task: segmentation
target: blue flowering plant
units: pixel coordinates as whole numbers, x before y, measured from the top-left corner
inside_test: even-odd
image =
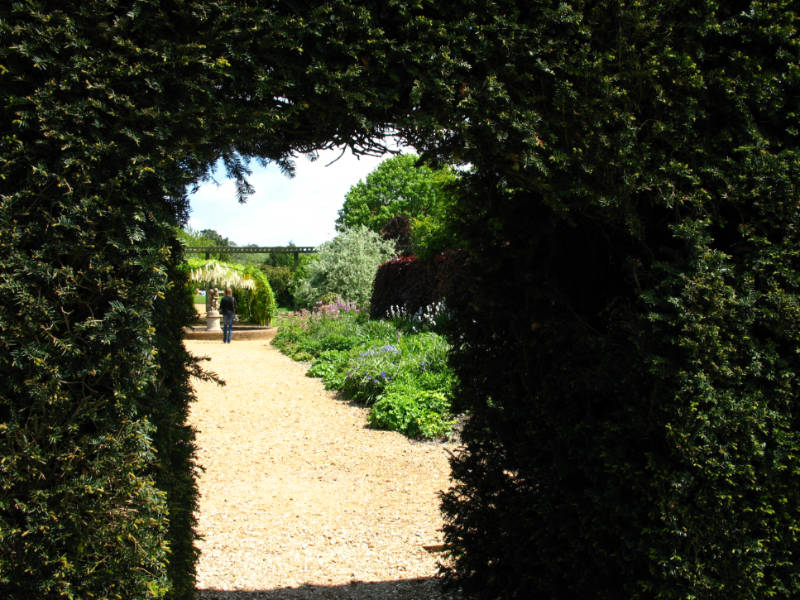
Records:
[[[378,346],[372,346],[361,352],[349,360],[342,388],[354,401],[367,405],[371,405],[383,391],[388,383],[396,378],[401,366],[402,350],[395,345],[389,344]]]
[[[453,421],[451,406],[455,377],[447,361],[450,346],[444,337],[431,331],[416,332],[405,326],[400,327],[391,320],[371,320],[353,311],[341,311],[320,308],[297,315],[297,321],[282,325],[273,343],[294,359],[312,361],[307,375],[321,378],[327,390],[342,391],[345,397],[371,408],[370,423],[375,427],[399,431],[410,437],[431,439],[445,436]]]

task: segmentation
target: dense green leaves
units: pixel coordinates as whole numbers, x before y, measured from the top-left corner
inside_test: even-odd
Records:
[[[414,146],[434,156],[456,155],[473,166],[463,225],[475,284],[471,298],[447,304],[455,312],[456,367],[463,384],[458,399],[474,412],[465,430],[466,450],[452,463],[457,484],[444,500],[453,579],[481,597],[718,598],[793,597],[799,584],[789,566],[800,552],[794,524],[800,516],[796,486],[798,333],[798,112],[800,48],[796,11],[785,1],[740,5],[672,2],[533,4],[475,2],[442,8],[463,51],[421,80],[416,87],[420,105],[453,124],[445,136],[432,124],[416,134]],[[446,95],[442,81],[461,80]]]
[[[386,31],[406,27],[398,9],[385,8],[386,29],[379,26],[364,6],[317,4],[300,14],[290,6],[256,7],[225,1],[164,3],[141,0],[71,3],[41,0],[0,5],[0,359],[0,591],[8,598],[193,597],[194,581],[193,513],[195,502],[192,432],[185,422],[190,393],[188,372],[199,372],[180,344],[181,327],[191,318],[174,230],[185,224],[186,190],[221,159],[243,195],[248,192],[246,156],[274,160],[290,171],[289,155],[341,143],[374,150],[391,114],[407,103],[403,82],[388,71],[413,59],[408,39],[391,38]]]
[[[412,153],[386,159],[362,181],[351,187],[339,212],[337,227],[341,230],[361,225],[387,238],[397,241],[399,250],[425,256],[457,246],[450,224],[455,206],[455,184],[457,177],[451,169],[435,170],[423,165],[417,165],[418,157]]]
[[[370,407],[369,422],[374,427],[400,432],[412,438],[435,439],[446,437],[453,424],[451,405],[454,376],[447,364],[449,345],[444,338],[429,329],[436,323],[429,319],[425,323],[398,316],[391,322],[371,320],[350,305],[320,305],[311,312],[305,310],[283,319],[280,329],[273,342],[280,350],[297,360],[313,360],[307,375],[322,378],[326,389],[341,391],[348,399]]]
[[[338,144],[376,151],[383,133],[398,133],[429,161],[468,164],[458,197],[458,234],[469,254],[469,292],[451,296],[453,361],[461,382],[456,400],[471,411],[462,451],[453,461],[455,485],[444,499],[451,580],[480,597],[789,598],[798,595],[798,423],[800,111],[800,41],[797,8],[790,0],[532,3],[501,0],[277,3],[265,7],[232,2],[62,1],[30,0],[0,5],[0,508],[0,590],[9,598],[132,597],[190,597],[192,584],[192,441],[185,421],[190,360],[180,347],[180,327],[189,309],[178,274],[174,227],[185,224],[185,190],[221,159],[246,196],[246,157],[262,157],[291,170],[290,155]]]
[[[237,290],[238,309],[242,318],[262,326],[269,325],[276,312],[276,300],[269,282],[265,274],[255,266],[249,265],[244,270],[244,275],[252,279],[255,283],[254,288]]]
[[[372,286],[375,274],[380,264],[394,256],[394,244],[381,238],[378,234],[361,225],[339,234],[332,240],[321,245],[306,266],[304,275],[297,281],[294,290],[295,301],[301,306],[310,307],[316,303],[339,297],[360,307],[368,307],[372,291]]]

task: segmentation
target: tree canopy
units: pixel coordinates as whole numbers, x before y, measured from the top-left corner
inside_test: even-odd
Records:
[[[450,168],[435,169],[423,164],[418,164],[419,157],[413,154],[402,154],[385,160],[363,180],[351,187],[340,210],[336,224],[339,231],[361,225],[387,237],[399,240],[402,250],[426,255],[457,246],[448,220],[453,217],[457,176]],[[407,232],[397,231],[407,227]]]

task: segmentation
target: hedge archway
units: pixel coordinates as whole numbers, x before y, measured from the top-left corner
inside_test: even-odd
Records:
[[[0,591],[8,598],[155,597],[191,598],[193,587],[194,434],[184,425],[195,361],[184,352],[179,335],[186,320],[179,249],[170,228],[185,219],[187,191],[220,157],[247,196],[245,156],[275,161],[291,170],[290,155],[344,143],[369,153],[385,133],[396,133],[433,160],[454,161],[473,166],[463,182],[458,224],[470,254],[470,287],[453,320],[462,404],[472,410],[461,453],[453,460],[455,486],[444,500],[452,582],[483,599],[533,594],[556,598],[792,597],[797,594],[798,438],[798,235],[800,49],[797,8],[787,0],[721,6],[713,2],[564,3],[495,1],[277,2],[258,7],[231,0],[203,2],[25,0],[0,7],[0,350]]]

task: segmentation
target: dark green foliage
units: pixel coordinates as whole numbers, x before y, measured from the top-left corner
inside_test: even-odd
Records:
[[[205,379],[210,377],[199,369],[198,361],[186,353],[179,331],[195,317],[190,300],[190,288],[186,268],[179,266],[183,258],[181,245],[173,240],[166,272],[168,282],[163,296],[154,304],[155,349],[157,353],[159,372],[150,389],[148,401],[150,417],[156,428],[154,443],[157,453],[154,467],[156,484],[166,495],[169,524],[167,535],[170,551],[168,567],[168,576],[172,586],[170,597],[178,599],[192,598],[195,590],[195,564],[199,554],[194,544],[194,532],[196,523],[197,495],[194,431],[187,423],[189,404],[195,397],[189,381],[189,374]]]
[[[391,307],[399,307],[412,314],[419,309],[428,305],[439,299],[436,295],[435,273],[430,262],[421,261],[415,255],[397,258],[383,263],[378,269],[375,276],[370,304],[370,316],[375,319],[386,317]]]
[[[171,587],[176,597],[188,598],[191,579],[191,432],[184,427],[187,358],[176,344],[185,301],[169,285],[174,275],[172,229],[183,224],[185,190],[221,159],[245,196],[249,192],[243,155],[271,159],[291,171],[290,154],[343,143],[369,150],[383,133],[397,131],[429,159],[470,164],[456,213],[459,235],[469,256],[468,281],[451,296],[453,361],[461,382],[456,400],[470,411],[462,450],[453,462],[455,487],[444,499],[450,580],[481,598],[797,598],[800,444],[798,437],[800,185],[800,47],[796,1],[522,2],[512,1],[277,3],[265,7],[228,2],[124,0],[71,2],[38,0],[0,4],[0,472],[0,595],[10,598],[160,597]]]
[[[287,266],[273,266],[265,264],[259,267],[266,276],[275,297],[276,305],[284,307],[294,307],[294,302],[291,292],[292,270]]]
[[[289,5],[266,8],[227,2],[160,3],[143,0],[79,3],[45,1],[4,3],[0,8],[0,372],[0,596],[11,598],[129,598],[193,596],[192,434],[185,424],[189,359],[178,341],[189,304],[181,295],[175,263],[174,228],[184,225],[186,187],[209,173],[219,158],[237,181],[240,196],[247,195],[246,168],[238,153],[274,160],[290,171],[290,152],[317,150],[337,141],[368,149],[387,127],[387,116],[406,104],[408,85],[398,82],[393,71],[411,58],[407,36],[382,37],[388,30],[403,30],[408,22],[396,9],[388,10],[385,30],[377,27],[364,7],[322,4],[311,5],[302,19]]]
[[[456,485],[444,499],[451,580],[480,598],[792,598],[798,595],[800,496],[798,387],[800,327],[798,253],[800,246],[800,44],[797,7],[789,2],[717,3],[708,2],[564,3],[468,2],[441,7],[454,44],[465,52],[438,56],[440,63],[417,87],[422,112],[438,115],[413,144],[435,156],[458,155],[475,169],[466,179],[461,228],[470,255],[471,295],[447,302],[453,312],[454,365],[462,382],[455,399],[472,414],[464,432],[465,450],[452,461]],[[444,136],[434,122],[448,119],[452,126]]]
[[[468,253],[462,249],[450,249],[433,256],[433,270],[435,274],[435,288],[434,297],[458,304],[468,302],[472,287],[475,283],[475,275],[471,271],[471,267],[468,257]]]
[[[54,194],[49,203],[40,198],[28,206],[24,194],[7,195],[2,203],[0,234],[4,276],[0,281],[2,356],[0,360],[0,470],[0,590],[9,598],[161,596],[167,588],[166,572],[167,504],[153,481],[153,431],[148,390],[159,374],[152,360],[155,332],[151,322],[153,300],[163,287],[162,252],[138,243],[148,233],[156,239],[164,232],[156,221],[130,219],[125,208],[70,201]]]
[[[224,237],[216,231],[212,229],[205,229],[198,232],[201,237],[207,239],[211,241],[211,245],[218,246],[222,248],[229,248],[235,245],[228,238]]]
[[[244,288],[236,290],[237,308],[240,319],[260,325],[269,325],[276,312],[276,300],[269,282],[262,270],[253,265],[249,265],[243,269],[243,274],[255,281],[255,287],[251,289]]]
[[[200,166],[186,159],[180,168],[176,141],[195,118],[179,111],[184,81],[177,79],[166,55],[188,42],[165,32],[170,22],[163,13],[138,6],[115,16],[108,4],[90,3],[68,14],[61,3],[16,4],[0,9],[0,110],[2,115],[0,193],[0,270],[0,345],[0,453],[3,457],[0,493],[0,595],[9,598],[141,598],[165,596],[190,598],[194,588],[192,432],[184,425],[189,398],[186,354],[180,343],[180,326],[187,322],[188,301],[168,283],[175,277],[173,230],[184,214],[184,189]],[[158,92],[161,85],[174,86],[167,95]],[[201,84],[198,71],[189,87]]]
[[[379,232],[384,239],[393,241],[398,254],[403,256],[412,254],[411,230],[408,216],[403,214],[390,218]]]
[[[472,282],[469,278],[467,263],[467,254],[462,250],[449,250],[424,260],[414,256],[401,257],[383,263],[379,268],[374,279],[370,307],[370,316],[375,319],[384,318],[391,312],[399,308],[404,315],[411,315],[423,311],[442,301],[447,305],[449,297],[456,303],[468,301]]]

